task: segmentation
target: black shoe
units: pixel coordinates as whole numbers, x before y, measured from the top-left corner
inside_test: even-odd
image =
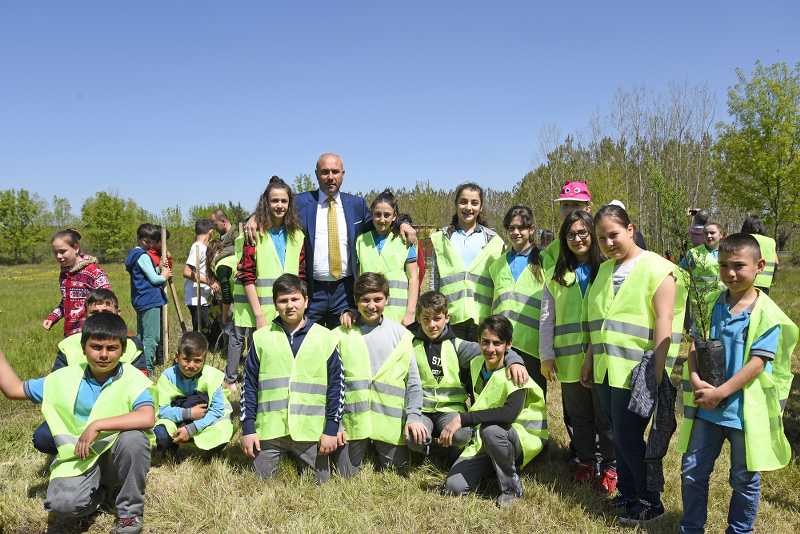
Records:
[[[608,500],[608,506],[613,509],[622,512],[624,512],[635,500],[625,497],[621,494],[617,492],[616,496]]]
[[[662,504],[653,505],[643,501],[639,501],[628,506],[623,514],[618,517],[619,524],[629,526],[638,526],[661,517],[666,512]]]

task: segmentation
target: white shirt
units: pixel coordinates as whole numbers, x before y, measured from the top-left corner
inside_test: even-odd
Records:
[[[202,277],[206,277],[206,256],[207,246],[200,242],[195,242],[190,249],[186,262],[186,265],[193,267]],[[184,281],[184,301],[186,305],[197,306],[197,300],[195,292],[196,282],[186,279]],[[208,306],[212,292],[211,287],[205,284],[200,284],[200,306]],[[199,249],[199,268],[197,264],[198,247]]]
[[[328,197],[320,191],[317,205],[313,269],[313,279],[319,281],[333,281],[337,280],[330,273],[328,249]],[[349,257],[348,253],[349,247],[344,209],[339,192],[334,196],[336,213],[339,247],[342,266],[342,277],[350,275]]]

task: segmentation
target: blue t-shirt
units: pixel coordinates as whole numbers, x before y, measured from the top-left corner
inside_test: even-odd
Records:
[[[384,246],[386,242],[387,235],[383,235],[373,231],[372,234],[375,245],[379,254],[381,254]],[[414,263],[417,259],[417,252],[416,245],[411,245],[408,249],[408,254],[406,259],[406,263]]]
[[[528,265],[530,253],[532,248],[526,250],[528,251],[518,252],[511,250],[506,254],[506,259],[513,277],[516,282]]]
[[[483,233],[483,228],[479,225],[468,236],[463,229],[457,228],[450,236],[450,242],[460,256],[465,267],[469,267],[474,259],[475,259],[487,243],[486,237]]]
[[[91,411],[103,389],[121,376],[124,368],[120,365],[114,375],[101,384],[97,382],[88,367],[79,386],[73,413],[76,418],[81,421],[87,421]],[[44,385],[45,377],[24,381],[23,386],[26,397],[33,402],[39,404],[43,402]],[[154,406],[154,401],[148,387],[138,396],[133,405],[133,411],[142,406]]]
[[[576,267],[575,272],[576,279],[578,283],[581,290],[582,295],[585,295],[590,281],[591,273],[591,268],[588,264],[582,263]]]
[[[276,230],[272,228],[269,231],[270,236],[280,261],[281,265],[285,264],[286,249],[287,243],[287,234],[284,226],[282,226]]]
[[[206,415],[200,419],[192,421],[194,423],[196,431],[199,432],[223,417],[225,409],[225,399],[222,387],[220,385],[209,399]],[[190,378],[182,375],[177,364],[165,369],[162,375],[171,382],[186,396],[192,395],[196,392],[200,377],[202,372]],[[181,423],[186,420],[185,413],[185,409],[180,407],[174,407],[168,404],[159,407],[159,417],[170,420],[176,423]]]
[[[751,311],[755,303],[736,315],[731,315],[727,299],[727,292],[723,292],[712,310],[710,338],[720,340],[723,344],[725,356],[725,376],[727,381],[744,366],[744,351],[747,337]],[[743,391],[739,390],[724,401],[713,410],[698,408],[697,417],[722,426],[738,429],[743,429]],[[761,357],[767,361],[763,372],[771,372],[771,361],[776,353],[780,337],[780,326],[776,325],[768,330],[758,339],[751,344],[750,357]]]

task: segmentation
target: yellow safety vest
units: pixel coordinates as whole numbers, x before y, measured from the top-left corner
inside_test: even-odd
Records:
[[[615,265],[614,259],[602,262],[595,280],[588,292],[588,325],[593,356],[595,383],[602,383],[607,374],[609,386],[630,389],[631,371],[641,360],[645,352],[654,350],[653,333],[655,314],[652,302],[653,295],[665,278],[671,273],[676,276],[677,287],[670,347],[667,354],[665,372],[668,377],[677,356],[681,342],[687,290],[682,270],[669,261],[650,251],[643,251],[615,296],[613,291],[612,278]]]
[[[462,341],[457,338],[450,340],[444,340],[441,344],[440,358],[441,358],[442,375],[439,381],[433,376],[428,360],[423,340],[414,338],[413,344],[417,365],[422,383],[423,397],[423,405],[422,412],[427,413],[462,412],[466,410],[466,392],[461,382],[459,373],[460,367],[456,350]]]
[[[489,271],[494,287],[492,313],[502,315],[509,319],[513,327],[512,347],[538,359],[539,355],[539,321],[543,288],[543,281],[537,280],[531,268],[527,266],[515,282],[505,252],[491,264]]]
[[[777,249],[775,240],[767,236],[756,234],[751,234],[758,242],[760,247],[762,256],[765,260],[766,264],[763,272],[757,274],[754,286],[765,288],[770,288],[772,283],[773,278],[777,264]]]
[[[546,271],[550,273],[555,269],[555,265],[560,253],[560,243],[559,239],[555,239],[540,252],[540,259],[543,271]]]
[[[485,245],[469,266],[465,266],[461,256],[454,248],[445,232],[439,231],[433,233],[430,238],[434,249],[436,265],[439,273],[440,283],[439,291],[448,297],[448,310],[452,324],[458,324],[471,320],[477,324],[484,318],[491,314],[492,297],[494,288],[489,272],[489,265],[501,255],[504,245],[502,239],[496,235]]]
[[[568,271],[564,275],[565,286],[552,278],[548,283],[548,289],[554,300],[555,311],[554,322],[553,348],[556,359],[557,379],[563,383],[574,383],[580,381],[580,372],[585,358],[585,354],[589,341],[589,333],[585,323],[588,301],[583,295],[588,295],[591,285],[587,287],[586,294],[582,294],[574,272]]]
[[[196,446],[203,450],[209,450],[229,442],[234,431],[230,416],[232,412],[232,407],[228,400],[229,391],[223,387],[224,403],[224,413],[222,418],[195,434],[192,438]],[[207,393],[210,404],[215,393],[222,385],[225,376],[223,372],[209,365],[205,365],[197,382],[197,391]],[[181,390],[162,373],[157,383],[159,409],[170,406],[171,401],[177,397],[185,395]],[[176,423],[168,419],[162,418],[157,420],[156,425],[164,425],[170,436],[178,430]]]
[[[723,289],[724,287],[720,280],[720,274],[718,260],[711,253],[703,243],[687,251],[689,270],[691,277],[701,294],[718,289]]]
[[[75,455],[75,446],[86,427],[93,421],[127,414],[133,411],[133,403],[146,390],[154,385],[141,371],[123,362],[120,374],[108,379],[113,381],[103,388],[85,422],[74,416],[74,408],[80,384],[86,372],[87,364],[68,365],[49,374],[44,380],[42,412],[52,434],[58,453],[50,468],[50,479],[77,476],[85,472],[95,464],[101,455],[112,447],[118,438],[119,432],[101,432],[91,447],[91,454],[85,459],[81,459]],[[153,437],[151,431],[146,433],[153,442]]]
[[[401,238],[393,234],[387,235],[382,249],[380,253],[375,243],[374,235],[371,231],[360,234],[356,240],[356,250],[359,261],[361,273],[372,272],[384,274],[389,283],[390,292],[388,301],[384,309],[384,317],[400,322],[404,317],[407,309],[409,284],[405,269],[408,256],[408,247],[403,243]]]
[[[798,340],[798,327],[766,294],[760,292],[750,316],[750,322],[745,344],[744,363],[749,360],[752,343],[774,326],[780,325],[780,341],[773,361],[771,373],[763,372],[743,388],[743,427],[745,438],[746,464],[749,471],[767,471],[779,469],[787,465],[791,459],[791,447],[785,435],[782,416],[792,385],[791,357]],[[697,410],[689,378],[689,367],[687,362],[684,366],[683,379],[683,394],[684,418],[679,429],[678,444],[679,452],[685,453],[690,442],[694,419]],[[722,292],[718,291],[708,296],[707,304],[708,321],[710,322],[714,306]]]
[[[254,348],[260,359],[258,401],[256,420],[256,430],[261,441],[288,436],[296,442],[314,442],[319,440],[324,430],[327,386],[327,362],[336,347],[338,339],[335,333],[320,325],[314,323],[307,333],[296,355],[294,355],[284,330],[273,322],[270,326],[256,331],[253,337]]]
[[[85,364],[87,361],[81,342],[81,333],[79,332],[66,337],[58,343],[58,348],[61,353],[65,355],[68,365]],[[122,363],[131,363],[137,359],[142,352],[131,338],[128,338],[124,352],[119,361]]]

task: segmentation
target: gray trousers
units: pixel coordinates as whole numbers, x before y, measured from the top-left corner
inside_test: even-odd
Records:
[[[592,464],[599,460],[601,466],[614,465],[615,461],[615,455],[610,422],[599,403],[599,398],[596,392],[597,388],[587,388],[577,383],[562,383],[561,387],[565,413],[568,417],[572,428],[572,447],[581,462]]]
[[[82,517],[92,514],[103,501],[107,493],[119,489],[115,503],[118,518],[143,517],[144,507],[144,497],[146,476],[150,466],[150,445],[148,439],[142,431],[133,430],[121,432],[116,442],[109,451],[103,453],[99,460],[88,470],[80,475],[72,477],[55,478],[49,481],[44,507],[49,512],[59,515],[71,517]]]
[[[425,426],[428,436],[426,440],[423,444],[418,444],[411,439],[407,439],[406,442],[408,449],[414,452],[426,455],[430,454],[434,438],[439,436],[443,428],[455,418],[461,415],[456,412],[433,412],[422,414],[421,422]],[[474,429],[470,427],[463,427],[454,433],[452,448],[457,449],[463,449],[471,440],[473,435]]]
[[[329,456],[318,454],[318,442],[301,442],[295,441],[288,437],[282,437],[274,439],[260,441],[261,450],[253,461],[255,472],[262,478],[266,479],[271,478],[276,474],[280,461],[287,452],[299,460],[308,467],[314,470],[317,483],[320,484],[330,479]]]
[[[388,444],[384,442],[367,439],[350,441],[336,451],[334,458],[336,469],[340,476],[347,478],[355,475],[359,472],[370,443],[374,446],[380,469],[395,468],[401,469],[408,466],[408,450],[405,446]]]
[[[497,478],[501,493],[522,496],[523,490],[518,471],[517,465],[522,459],[522,448],[516,432],[513,428],[506,429],[498,425],[489,425],[480,427],[480,434],[482,441],[482,448],[477,455],[470,457],[460,457],[451,468],[448,474],[446,482],[446,492],[455,495],[464,495],[476,489],[489,473],[494,472]]]
[[[247,340],[247,347],[252,347],[252,336],[255,329],[250,327],[237,326],[231,322],[230,328],[225,330],[228,332],[228,338],[227,359],[225,371],[225,383],[235,383],[238,378],[238,372],[241,360],[244,354],[245,340]]]

